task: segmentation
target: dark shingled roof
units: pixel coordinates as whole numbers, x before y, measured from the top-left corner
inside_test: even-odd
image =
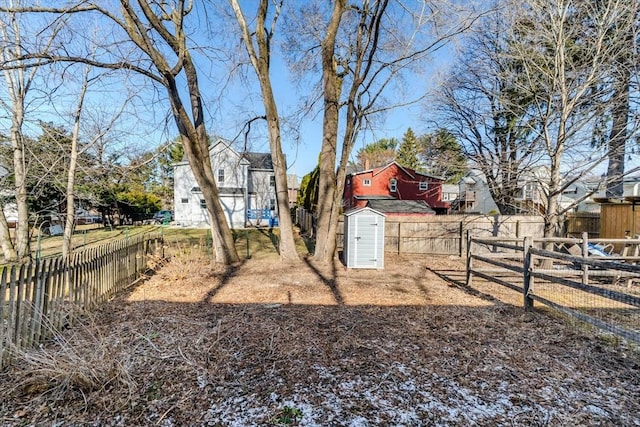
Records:
[[[263,153],[245,152],[241,155],[250,162],[250,169],[258,169],[273,170],[273,165],[271,155],[270,153]]]
[[[377,211],[384,213],[418,214],[435,214],[434,210],[430,208],[426,202],[421,200],[390,200],[372,199],[368,201],[367,206]]]

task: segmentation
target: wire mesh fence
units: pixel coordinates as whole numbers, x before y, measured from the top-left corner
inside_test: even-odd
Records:
[[[543,239],[468,238],[469,249],[467,260],[467,284],[471,285],[475,276],[504,286],[522,294],[523,305],[529,309],[536,302],[580,322],[640,344],[640,260],[638,254],[640,239],[589,240],[586,234],[581,238]]]

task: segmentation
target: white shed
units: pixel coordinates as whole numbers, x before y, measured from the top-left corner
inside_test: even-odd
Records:
[[[366,207],[345,212],[344,217],[344,234],[343,257],[345,264],[349,268],[375,268],[380,269],[384,268],[384,245],[385,215],[370,208]]]

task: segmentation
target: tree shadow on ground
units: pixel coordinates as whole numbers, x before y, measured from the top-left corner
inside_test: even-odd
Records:
[[[242,267],[246,263],[247,259],[243,259],[238,263],[231,265],[225,266],[223,271],[220,274],[220,282],[210,290],[206,294],[202,300],[202,302],[207,303],[211,302],[216,295],[228,284],[231,279]]]
[[[454,286],[455,287],[460,289],[467,294],[493,303],[497,303],[501,302],[500,300],[490,294],[484,293],[466,284],[466,276],[464,271],[456,270],[437,270],[427,267],[425,267],[427,271],[431,272],[441,279]]]

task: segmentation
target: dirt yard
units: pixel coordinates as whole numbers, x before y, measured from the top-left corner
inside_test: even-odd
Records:
[[[230,270],[215,270],[201,257],[186,253],[159,270],[157,274],[37,350],[21,355],[12,368],[1,374],[0,417],[1,425],[212,426],[296,425],[305,426],[469,426],[566,426],[571,425],[640,426],[640,353],[613,339],[598,337],[542,312],[523,314],[520,297],[509,290],[481,283],[473,289],[464,288],[463,262],[456,258],[429,256],[387,256],[384,271],[347,270],[340,264],[321,266],[308,260],[285,266],[272,259],[251,259]]]

